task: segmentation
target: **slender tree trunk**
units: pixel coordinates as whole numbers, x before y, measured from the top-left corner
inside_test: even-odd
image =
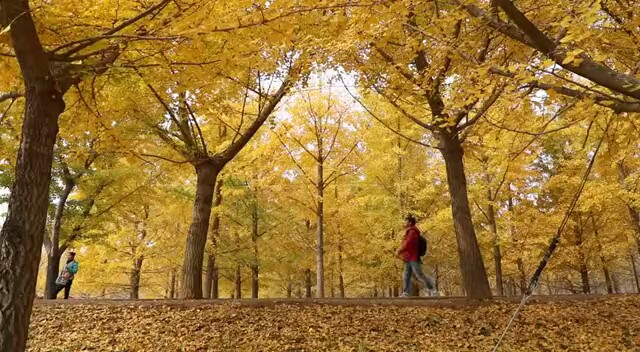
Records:
[[[613,285],[614,291],[617,295],[618,294],[622,293],[620,287],[620,285],[618,277],[615,273],[611,273],[611,277]]]
[[[252,292],[252,298],[257,299],[259,295],[259,253],[258,249],[259,229],[259,217],[257,199],[256,199],[253,205],[252,214],[252,243],[253,255],[251,269],[252,284],[251,288]]]
[[[214,266],[213,276],[212,279],[211,298],[214,299],[218,299],[219,297],[219,270],[218,268]]]
[[[181,298],[186,299],[202,299],[202,279],[204,255],[211,212],[214,190],[219,169],[213,162],[207,161],[196,165],[197,182],[195,199],[193,209],[192,222],[189,231],[186,248],[183,267],[181,291]]]
[[[52,254],[47,255],[47,267],[45,287],[45,292],[44,297],[48,299],[56,299],[56,281],[60,268],[60,264],[62,253],[55,249],[55,254],[52,249]]]
[[[581,263],[580,266],[580,272],[582,284],[582,292],[585,294],[589,294],[591,293],[589,277],[588,273],[588,269],[586,265],[587,264]]]
[[[317,170],[317,246],[316,253],[317,251],[317,274],[316,293],[318,298],[324,298],[324,199],[323,201],[324,193],[324,188],[323,163],[322,156],[320,156],[318,161]]]
[[[498,235],[495,215],[495,211],[493,203],[495,201],[494,196],[490,187],[489,187],[487,191],[489,204],[487,208],[487,215],[490,229],[492,234],[493,248],[493,252],[495,271],[496,286],[497,296],[504,296],[503,278],[502,271],[502,260],[499,237]]]
[[[607,289],[608,294],[612,294],[614,292],[611,278],[610,274],[605,257],[601,254],[600,257],[603,272]],[[592,223],[594,234],[598,245],[599,253],[603,253],[603,247],[600,238],[598,228],[595,217],[592,213],[590,216]]]
[[[335,298],[335,294],[334,275],[334,270],[331,264],[328,266],[330,267],[329,278],[330,296],[331,298]]]
[[[16,352],[25,350],[44,236],[49,200],[48,200],[54,146],[58,130],[58,118],[65,108],[63,95],[50,71],[48,59],[42,47],[32,17],[28,1],[6,0],[1,2],[2,15],[0,21],[3,28],[10,28],[11,43],[21,70],[24,81],[26,102],[22,128],[21,140],[14,174],[15,180],[12,186],[5,220],[0,233],[0,352]]]
[[[58,200],[54,217],[54,221],[51,240],[49,246],[47,258],[47,269],[45,281],[45,288],[44,297],[48,299],[56,299],[56,283],[62,252],[60,249],[60,236],[64,212],[66,207],[67,199],[75,187],[75,181],[68,175],[64,180],[65,186]]]
[[[312,296],[312,292],[311,275],[311,271],[310,269],[306,269],[305,272],[305,297],[307,298],[311,298]]]
[[[210,252],[207,256],[207,269],[205,279],[204,292],[205,298],[211,299],[212,298],[218,298],[217,278],[217,274],[215,253],[220,226],[220,214],[214,210],[222,204],[222,187],[224,182],[223,179],[218,179],[215,189],[215,195],[213,203],[213,218],[211,226],[211,241],[212,247]],[[215,289],[213,288],[215,280]]]
[[[176,293],[176,270],[174,269],[171,270],[170,279],[170,286],[169,295],[170,299],[174,299],[176,296],[175,291]]]
[[[636,242],[638,252],[640,253],[640,213],[634,205],[627,200],[626,206],[629,214],[632,227],[634,231],[634,238]],[[626,189],[625,181],[628,176],[628,172],[622,160],[617,163],[619,177],[619,181],[623,189]]]
[[[525,293],[527,289],[527,279],[524,261],[521,254],[524,250],[523,246],[519,246],[518,255],[516,262],[517,267],[519,275],[519,282],[518,286],[521,294]],[[518,246],[519,243],[516,239],[516,230],[515,226],[511,225],[510,228],[510,232],[514,245]],[[513,198],[510,197],[507,204],[509,212],[513,214],[514,210],[513,202]],[[514,296],[516,295],[514,289]],[[515,280],[514,283],[515,286]]]
[[[608,294],[612,294],[614,293],[613,284],[612,282],[610,273],[606,264],[603,257],[601,257],[602,267]]]
[[[139,248],[145,248],[146,244],[147,230],[147,221],[149,217],[149,206],[145,205],[143,208],[144,212],[143,219],[135,225],[138,233],[136,242],[132,243],[133,263],[132,269],[130,275],[130,284],[131,288],[130,297],[132,299],[138,299],[140,286],[141,274],[144,258],[144,253],[139,254]]]
[[[578,250],[579,270],[581,277],[582,287],[582,291],[585,295],[591,293],[588,271],[587,262],[582,246],[583,242],[583,232],[582,221],[580,217],[578,226],[576,229],[576,242],[575,244]]]
[[[145,257],[141,256],[133,260],[133,265],[130,274],[130,299],[138,299],[139,297],[140,282],[141,276],[141,272],[144,258]]]
[[[252,298],[255,299],[259,298],[259,269],[257,265],[252,265],[251,270],[252,280],[252,284],[251,288],[252,292]]]
[[[491,291],[473,225],[467,192],[467,186],[463,160],[463,150],[458,135],[443,131],[439,134],[442,155],[445,161],[449,191],[451,198],[451,206],[456,234],[461,272],[465,289],[470,298],[483,299],[491,297]]]
[[[631,253],[630,255],[630,259],[632,267],[633,274],[636,287],[636,292],[639,293],[640,293],[640,278],[637,270],[634,256]]]
[[[239,299],[242,298],[242,286],[241,269],[240,265],[236,265],[235,281],[235,298]]]
[[[206,270],[204,287],[203,292],[203,297],[206,299],[212,299],[212,291],[213,279],[215,268],[215,257],[211,254],[207,254],[207,263]]]
[[[339,273],[338,277],[339,283],[339,297],[341,298],[345,298],[345,294],[344,273],[343,252],[342,237],[340,237],[340,242],[338,248],[338,267]]]
[[[286,294],[287,298],[292,298],[292,293],[293,289],[292,285],[292,281],[289,279],[288,283],[287,281]]]

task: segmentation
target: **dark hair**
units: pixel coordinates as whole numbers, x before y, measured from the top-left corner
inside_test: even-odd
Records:
[[[405,219],[408,222],[412,225],[415,225],[416,223],[416,219],[412,214],[408,214]]]

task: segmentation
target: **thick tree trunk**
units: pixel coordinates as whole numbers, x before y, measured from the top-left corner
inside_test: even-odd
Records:
[[[235,285],[235,293],[234,298],[238,299],[242,298],[242,286],[241,269],[240,265],[236,265],[235,281],[234,279]]]
[[[214,298],[213,294],[214,277],[217,272],[215,265],[216,263],[214,253],[219,235],[220,223],[220,214],[214,210],[222,204],[222,192],[223,180],[218,178],[215,190],[215,195],[213,203],[213,218],[211,226],[211,232],[212,253],[208,253],[207,258],[207,266],[204,287],[204,297],[208,299],[215,298],[218,298],[217,287],[215,291],[216,293]]]
[[[445,161],[449,191],[451,199],[451,206],[456,234],[460,266],[463,281],[468,297],[478,299],[491,298],[491,291],[483,261],[473,225],[467,192],[466,176],[464,171],[463,154],[462,146],[458,136],[442,130],[439,136],[440,140],[441,152]]]
[[[310,269],[306,269],[305,272],[305,297],[307,298],[311,298],[312,296],[312,292],[311,275],[311,271]]]
[[[62,254],[56,250],[55,255],[53,252],[47,256],[47,268],[46,275],[45,290],[44,297],[47,299],[56,299],[56,281],[60,268],[60,262]]]
[[[56,83],[50,71],[48,60],[40,42],[32,17],[28,1],[5,0],[0,3],[2,14],[0,21],[3,28],[9,28],[13,49],[21,69],[24,80],[26,99],[20,146],[18,152],[15,173],[15,180],[12,186],[5,221],[0,232],[0,352],[16,352],[25,350],[44,236],[49,201],[48,199],[54,146],[58,130],[58,118],[64,109],[63,92],[58,91]]]
[[[134,259],[132,268],[130,274],[130,299],[138,299],[139,297],[140,281],[141,277],[141,273],[144,257],[140,256],[139,258]]]
[[[202,299],[202,280],[204,255],[211,212],[214,190],[219,169],[217,165],[210,161],[200,163],[196,166],[197,182],[195,199],[193,209],[192,222],[189,231],[184,259],[181,290],[181,298],[186,299]]]

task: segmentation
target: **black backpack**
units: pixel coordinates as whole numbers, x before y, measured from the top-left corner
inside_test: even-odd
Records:
[[[418,236],[418,253],[419,257],[421,257],[426,256],[428,244],[427,246],[427,241],[420,233]]]

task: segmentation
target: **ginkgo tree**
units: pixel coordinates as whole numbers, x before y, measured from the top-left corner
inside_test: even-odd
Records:
[[[296,95],[297,100],[288,112],[292,118],[279,124],[274,133],[293,163],[292,176],[307,184],[313,203],[312,209],[316,219],[316,295],[321,298],[325,296],[324,278],[325,206],[325,192],[329,186],[340,178],[357,171],[357,167],[352,160],[357,156],[361,136],[366,133],[367,122],[357,118],[359,112],[350,110],[338,97],[333,96],[330,91],[323,95],[313,94],[309,91]],[[303,204],[308,203],[300,199]]]

